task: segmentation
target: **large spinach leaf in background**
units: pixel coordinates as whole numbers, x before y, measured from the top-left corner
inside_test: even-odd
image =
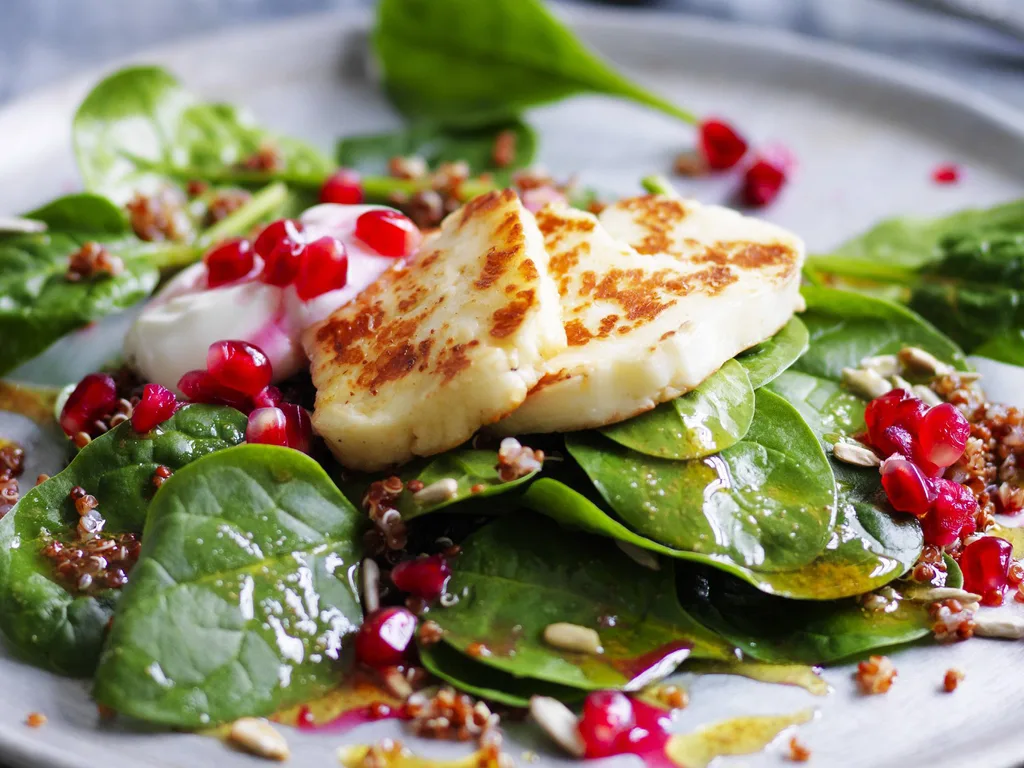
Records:
[[[73,122],[73,140],[78,164],[87,189],[106,195],[121,205],[136,192],[150,193],[169,184],[178,184],[195,179],[213,183],[259,185],[282,180],[296,189],[316,192],[334,164],[316,149],[298,140],[278,135],[261,128],[231,105],[202,102],[183,88],[173,76],[157,66],[128,67],[109,76],[92,89],[78,109]],[[241,164],[266,146],[275,149],[281,167],[270,170],[246,170]]]
[[[110,314],[127,308],[149,295],[158,284],[161,267],[192,262],[200,252],[187,245],[166,242],[150,243],[141,241],[132,234],[121,210],[100,195],[76,194],[59,199],[25,216],[48,223],[48,231],[36,234],[0,235],[0,336],[3,340],[3,356],[0,362],[0,376],[34,357],[64,336]],[[88,241],[96,241],[124,262],[124,270],[118,276],[100,275],[75,282],[66,279],[70,257]]]
[[[761,389],[756,394],[756,413],[745,439],[707,459],[682,462],[654,458],[630,451],[594,433],[578,433],[566,436],[566,447],[617,515],[639,534],[677,550],[684,550],[760,572],[776,572],[796,569],[813,561],[826,544],[835,516],[835,486],[831,468],[818,440],[795,409],[778,396]]]
[[[143,551],[121,600],[98,668],[94,692],[98,701],[124,714],[168,726],[198,728],[243,717],[263,715],[309,699],[335,685],[344,674],[349,638],[363,618],[351,571],[358,562],[362,517],[345,499],[317,462],[297,451],[273,446],[242,445],[195,462],[168,479],[152,502],[143,537]]]
[[[69,675],[90,675],[94,669],[118,593],[112,591],[90,596],[70,593],[56,578],[52,563],[39,553],[50,538],[72,541],[79,518],[68,495],[71,488],[80,485],[97,498],[108,532],[141,532],[153,492],[152,478],[155,468],[162,464],[176,470],[203,456],[243,442],[247,417],[232,408],[193,405],[184,407],[154,432],[140,435],[127,422],[95,440],[81,450],[66,469],[28,491],[11,512],[0,521],[0,629],[18,653],[35,664]]]
[[[734,359],[747,370],[752,388],[758,389],[771,381],[793,364],[808,349],[809,337],[807,328],[799,318],[794,316],[779,332],[769,339],[741,353]]]
[[[472,643],[482,643],[487,651],[473,656],[474,660],[509,674],[580,689],[637,688],[667,674],[688,655],[703,658],[733,658],[732,649],[696,623],[679,607],[673,588],[673,569],[667,561],[659,572],[640,566],[616,548],[615,543],[566,531],[550,520],[523,511],[505,516],[469,537],[463,544],[463,554],[453,562],[453,575],[447,591],[459,599],[454,605],[431,610],[431,618],[445,630],[444,642],[464,653]],[[596,655],[561,650],[545,643],[542,637],[545,627],[555,622],[568,622],[597,630],[604,652]]]
[[[493,125],[470,129],[446,129],[421,123],[396,132],[343,137],[338,143],[336,157],[339,165],[357,170],[363,173],[385,175],[389,173],[389,160],[394,157],[418,156],[423,158],[432,168],[441,163],[463,161],[467,163],[472,174],[527,167],[532,163],[537,150],[537,135],[531,127],[519,120],[511,120]],[[499,135],[507,131],[514,137],[515,151],[510,165],[498,165],[495,161],[495,144]]]
[[[734,445],[746,435],[754,416],[755,404],[754,392],[744,366],[731,359],[695,389],[636,417],[602,428],[601,434],[622,446],[647,455],[666,459],[683,460],[701,458]]]
[[[582,93],[599,93],[633,100],[689,123],[697,122],[694,116],[633,83],[594,54],[548,12],[540,0],[384,0],[380,3],[372,42],[383,71],[385,87],[398,108],[411,118],[452,126],[478,126],[513,118],[530,107]]]
[[[455,479],[458,491],[451,498],[429,503],[418,503],[411,492],[405,490],[394,503],[405,521],[466,502],[472,502],[509,494],[509,504],[489,500],[483,510],[479,505],[472,505],[472,511],[499,511],[514,503],[517,495],[513,492],[528,484],[536,473],[532,473],[516,480],[505,482],[498,476],[496,451],[462,447],[432,457],[416,460],[405,465],[397,472],[378,474],[346,473],[340,485],[347,498],[358,508],[372,482],[397,474],[405,483],[415,480],[422,482],[425,487],[445,478]]]

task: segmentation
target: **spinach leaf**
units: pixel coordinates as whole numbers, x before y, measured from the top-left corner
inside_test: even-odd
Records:
[[[459,599],[454,605],[433,610],[430,617],[445,630],[444,642],[465,653],[471,644],[480,643],[486,650],[474,655],[474,660],[508,674],[586,690],[610,688],[637,689],[670,672],[684,657],[732,658],[731,649],[690,619],[679,607],[673,591],[673,570],[668,564],[659,572],[637,565],[610,542],[563,531],[552,521],[523,512],[505,516],[475,533],[463,543],[463,554],[455,561],[448,592]],[[544,628],[555,622],[567,622],[597,630],[604,652],[594,655],[562,650],[543,642]]]
[[[617,515],[638,533],[662,544],[760,572],[788,571],[810,563],[824,547],[835,518],[835,485],[830,465],[817,439],[795,409],[778,396],[761,389],[756,394],[756,412],[746,439],[707,459],[681,462],[652,458],[626,449],[589,432],[567,435],[567,448]]]
[[[171,477],[153,499],[144,532],[142,554],[122,597],[97,671],[94,693],[98,701],[124,714],[164,725],[197,728],[270,712],[301,702],[327,690],[341,677],[349,638],[363,619],[351,572],[358,560],[361,517],[312,458],[285,447],[242,445],[199,460]]]
[[[752,388],[758,389],[771,381],[788,368],[808,350],[809,336],[807,328],[799,318],[794,316],[779,332],[769,339],[745,351],[734,359],[747,370]]]
[[[195,179],[216,183],[262,185],[278,180],[307,189],[318,189],[334,164],[314,148],[298,140],[276,135],[254,124],[250,118],[228,104],[203,103],[184,89],[173,76],[159,67],[143,66],[123,69],[105,78],[91,91],[79,107],[73,122],[73,140],[78,164],[87,190],[105,194],[118,204],[124,204],[136,192],[151,193],[164,186]],[[273,148],[277,166],[269,170],[246,170],[243,163],[264,148]]]
[[[925,603],[903,600],[896,601],[891,610],[868,610],[854,598],[834,601],[801,601],[787,600],[758,591],[740,581],[710,569],[695,569],[683,574],[680,580],[680,593],[683,605],[703,623],[739,647],[745,656],[761,661],[775,663],[826,664],[851,659],[876,649],[909,643],[931,635],[932,622]]]
[[[530,698],[534,695],[548,696],[566,702],[577,702],[585,696],[584,692],[577,688],[568,687],[529,678],[515,676],[473,660],[446,643],[427,645],[420,643],[419,648],[420,660],[425,668],[436,677],[471,695],[516,708],[528,708]]]
[[[600,429],[601,434],[622,446],[644,454],[665,459],[683,460],[701,458],[732,446],[745,436],[753,420],[755,407],[754,392],[744,366],[731,359],[694,390],[638,416]]]
[[[631,99],[689,123],[697,122],[694,116],[629,81],[593,53],[547,11],[539,0],[384,0],[380,3],[372,42],[383,70],[385,88],[398,108],[409,117],[451,126],[480,126],[515,117],[527,108],[581,93],[597,93]]]
[[[447,478],[454,479],[457,484],[457,492],[446,500],[429,503],[416,502],[412,492],[404,491],[395,502],[395,506],[406,521],[462,503],[508,494],[528,484],[533,478],[535,473],[508,482],[502,481],[497,472],[497,452],[462,447],[428,458],[417,460],[404,465],[398,472],[369,475],[353,473],[346,475],[341,485],[346,496],[357,508],[361,507],[363,498],[371,483],[395,474],[407,484],[411,481],[419,481],[425,487]],[[494,504],[490,501],[487,506],[494,512]]]
[[[823,378],[839,381],[843,367],[858,367],[864,357],[897,352],[903,346],[917,346],[961,369],[966,369],[967,365],[962,352],[955,344],[912,311],[891,302],[842,290],[810,286],[802,288],[809,309],[801,317],[810,334],[810,349],[793,365],[793,369]]]
[[[1004,331],[993,336],[980,346],[973,350],[973,354],[1013,365],[1024,366],[1024,328]]]
[[[128,421],[86,445],[63,471],[28,492],[0,523],[0,627],[13,649],[33,663],[64,674],[89,675],[95,668],[106,627],[119,593],[111,591],[91,596],[70,593],[56,578],[52,563],[40,554],[50,538],[73,539],[79,518],[68,495],[71,488],[80,485],[97,498],[108,532],[141,532],[153,492],[152,478],[155,468],[162,464],[176,470],[205,455],[243,442],[247,417],[232,408],[192,405],[183,408],[155,431],[140,436]]]
[[[339,165],[358,170],[363,173],[384,175],[389,173],[388,162],[394,156],[421,156],[432,168],[443,162],[465,161],[473,174],[525,167],[532,163],[537,150],[537,136],[533,129],[518,119],[473,129],[445,129],[434,125],[418,124],[396,132],[345,137],[339,141],[336,154]],[[495,143],[499,135],[507,131],[513,136],[515,150],[511,164],[506,166],[497,164],[494,157]]]
[[[50,225],[44,233],[0,236],[0,335],[4,340],[4,354],[0,364],[0,376],[35,357],[65,335],[112,313],[129,307],[149,295],[158,283],[161,266],[192,262],[200,253],[190,246],[171,243],[148,243],[140,241],[131,233],[120,210],[102,196],[80,194],[61,198],[28,215]],[[101,275],[72,282],[66,278],[70,257],[90,241],[98,243],[123,262],[125,269],[118,275]]]

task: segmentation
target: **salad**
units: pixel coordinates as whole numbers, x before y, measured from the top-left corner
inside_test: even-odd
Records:
[[[808,256],[798,235],[752,215],[783,190],[793,162],[783,151],[753,148],[726,120],[698,118],[637,86],[589,52],[535,0],[382,0],[372,38],[386,91],[410,123],[397,133],[342,138],[333,160],[299,139],[270,133],[234,106],[202,102],[159,67],[128,67],[101,80],[77,109],[72,132],[84,188],[22,215],[0,230],[0,373],[10,376],[57,341],[119,311],[137,312],[119,359],[56,392],[5,382],[0,403],[62,434],[69,461],[31,484],[24,448],[0,436],[0,632],[11,654],[52,673],[89,679],[100,716],[221,735],[261,758],[288,759],[288,727],[335,734],[372,720],[399,718],[411,735],[472,743],[475,752],[455,765],[510,766],[502,724],[522,712],[566,756],[583,759],[632,754],[653,765],[701,766],[717,755],[756,752],[812,713],[728,720],[689,734],[672,733],[670,712],[688,706],[688,693],[671,678],[678,669],[715,670],[823,688],[814,666],[854,662],[862,695],[884,695],[896,681],[899,646],[1024,636],[1024,619],[992,608],[1024,599],[1024,540],[1007,520],[1024,509],[1018,461],[1024,448],[1024,413],[989,400],[964,351],[1024,364],[1019,303],[1024,203],[926,221],[891,220],[829,254]],[[740,211],[683,198],[663,177],[644,178],[646,193],[611,197],[533,168],[538,138],[523,117],[530,107],[581,91],[628,98],[695,126],[696,148],[677,159],[677,173],[733,173]],[[399,741],[340,749],[346,766],[421,765]],[[544,47],[491,50],[474,28],[548,41]],[[788,757],[807,761],[813,750],[793,735]],[[954,692],[964,672],[949,667],[941,685]]]

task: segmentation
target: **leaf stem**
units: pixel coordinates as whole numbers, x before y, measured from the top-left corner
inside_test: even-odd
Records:
[[[641,181],[641,185],[648,193],[658,195],[665,195],[674,197],[678,197],[678,194],[668,179],[661,175],[656,175],[645,176]]]
[[[288,187],[279,181],[267,186],[253,195],[245,204],[229,215],[200,234],[195,243],[200,249],[205,249],[217,242],[231,237],[245,234],[257,223],[282,206],[288,200]]]

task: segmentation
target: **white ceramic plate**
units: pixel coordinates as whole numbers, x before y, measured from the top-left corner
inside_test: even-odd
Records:
[[[971,205],[987,205],[1024,195],[1024,117],[978,95],[903,65],[788,35],[654,14],[581,11],[570,14],[570,23],[591,43],[641,81],[700,114],[722,114],[740,124],[757,142],[782,141],[796,153],[801,165],[794,183],[766,216],[803,234],[813,251],[825,249],[883,217],[903,213],[936,214]],[[817,766],[1009,766],[1017,763],[1024,748],[1017,721],[1024,702],[1024,646],[1018,643],[974,641],[952,647],[914,649],[896,654],[899,679],[889,695],[866,698],[855,695],[848,667],[825,672],[835,692],[819,699],[800,689],[717,676],[689,680],[691,704],[677,719],[680,731],[729,716],[788,713],[810,706],[821,716],[800,730]],[[341,133],[391,127],[399,122],[365,72],[364,14],[303,19],[177,46],[137,59],[168,66],[200,93],[249,105],[266,124],[330,146]],[[255,763],[206,737],[152,733],[99,723],[85,683],[60,679],[21,664],[0,653],[0,762],[47,768],[232,768]],[[542,135],[542,160],[557,173],[581,172],[585,181],[613,193],[633,193],[641,176],[669,170],[673,156],[692,141],[688,128],[641,108],[597,98],[582,98],[537,111],[530,116]],[[0,110],[0,213],[21,211],[76,185],[68,135],[73,108],[99,75],[94,73]],[[117,346],[116,324],[81,334],[20,373],[33,379],[50,378],[58,360],[68,380],[87,371]],[[334,750],[342,743],[366,743],[401,731],[395,723],[379,723],[343,736],[289,734],[295,766],[334,766]],[[0,433],[31,441],[28,477],[53,467],[54,452],[35,447],[27,421],[0,413]],[[735,179],[720,178],[682,183],[683,192],[708,200],[725,200]],[[961,163],[967,172],[961,184],[939,188],[929,181],[932,167],[947,160]],[[779,766],[784,748],[778,744],[761,754],[723,763]],[[954,695],[939,693],[944,671],[956,665],[968,675]],[[466,748],[422,742],[415,747],[428,755],[463,754]],[[45,712],[50,722],[36,731],[22,725],[30,711]],[[514,756],[531,741],[530,734],[518,733]],[[546,765],[559,759],[537,744]],[[613,764],[631,765],[635,758],[619,758]]]

